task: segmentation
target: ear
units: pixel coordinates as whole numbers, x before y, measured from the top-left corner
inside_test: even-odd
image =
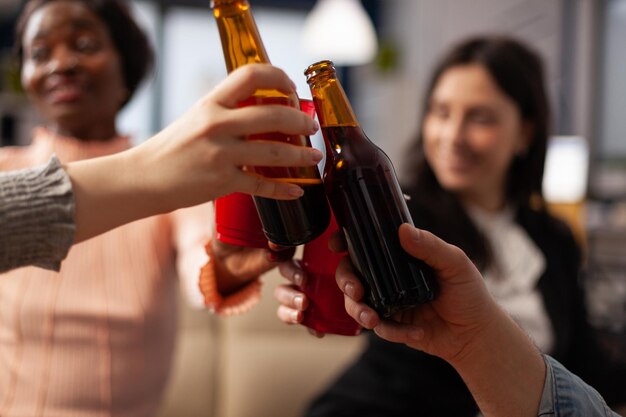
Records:
[[[521,127],[519,140],[517,141],[516,150],[515,152],[516,156],[523,156],[527,154],[529,148],[532,143],[533,138],[534,134],[534,124],[529,121],[524,121]]]

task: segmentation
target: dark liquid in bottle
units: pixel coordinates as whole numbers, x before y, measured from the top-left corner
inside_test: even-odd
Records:
[[[304,195],[296,200],[277,200],[260,197],[254,197],[254,201],[263,226],[263,230],[267,238],[274,243],[285,246],[299,245],[312,240],[324,232],[329,222],[330,214],[323,186],[321,182],[317,184],[300,184],[304,190]]]
[[[264,234],[271,242],[285,246],[295,246],[309,242],[324,232],[329,224],[330,212],[321,179],[317,167],[277,167],[255,166],[248,169],[269,178],[300,185],[304,191],[304,195],[296,200],[277,200],[260,197],[254,197],[254,202],[262,224]],[[289,135],[278,132],[270,132],[248,136],[248,140],[278,141],[301,146],[311,146],[309,138],[303,135]],[[253,105],[289,105],[288,99],[284,97],[260,97],[254,96],[238,104],[242,107]]]
[[[327,143],[339,144],[342,149],[341,153],[334,153],[327,164],[332,163],[335,169],[326,169],[324,183],[333,211],[346,238],[351,259],[357,269],[368,296],[368,303],[380,314],[386,317],[404,309],[432,300],[435,295],[433,277],[429,267],[407,254],[401,247],[398,235],[398,228],[404,222],[412,223],[403,195],[399,187],[389,158],[363,136],[359,128],[340,126],[323,128]],[[327,156],[334,150],[327,148]]]

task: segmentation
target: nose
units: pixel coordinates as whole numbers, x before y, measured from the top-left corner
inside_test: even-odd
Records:
[[[52,52],[51,57],[47,64],[47,72],[51,74],[56,73],[70,72],[75,70],[79,63],[79,59],[77,55],[69,48],[63,45],[54,48]]]

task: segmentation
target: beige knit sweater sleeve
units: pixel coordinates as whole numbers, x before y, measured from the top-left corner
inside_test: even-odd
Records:
[[[0,173],[0,273],[21,266],[31,265],[53,270],[58,270],[73,241],[75,232],[74,217],[74,199],[70,180],[57,158],[53,156],[46,166],[29,169]]]

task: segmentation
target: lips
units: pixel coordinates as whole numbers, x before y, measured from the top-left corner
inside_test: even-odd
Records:
[[[54,104],[74,103],[80,100],[84,93],[83,87],[75,79],[59,79],[52,82],[46,87],[46,98],[49,103]]]

